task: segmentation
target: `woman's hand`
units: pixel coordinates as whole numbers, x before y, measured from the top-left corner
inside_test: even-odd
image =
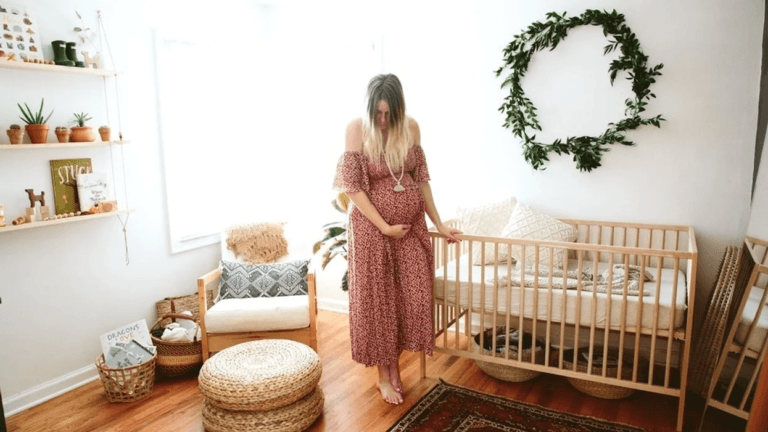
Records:
[[[395,238],[399,239],[406,235],[409,231],[412,225],[406,224],[399,224],[397,225],[390,225],[381,232],[386,235]]]
[[[456,237],[456,234],[462,234],[462,232],[455,228],[449,228],[442,224],[437,228],[438,232],[446,237],[449,244],[456,243],[462,241]]]

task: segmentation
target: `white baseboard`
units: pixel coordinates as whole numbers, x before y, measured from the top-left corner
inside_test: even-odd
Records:
[[[349,314],[349,302],[347,301],[335,299],[326,298],[322,298],[318,297],[318,308],[324,310],[341,313]]]
[[[3,405],[6,418],[37,405],[98,379],[98,373],[94,364],[90,365],[34,387],[12,396],[3,400]]]

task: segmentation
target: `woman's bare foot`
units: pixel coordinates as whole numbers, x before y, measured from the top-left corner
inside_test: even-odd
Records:
[[[393,363],[389,365],[389,372],[390,382],[393,389],[402,395],[404,391],[403,390],[403,386],[400,375],[399,366],[399,361]]]
[[[379,378],[377,383],[377,387],[381,393],[384,400],[389,403],[397,405],[403,402],[402,395],[393,388],[390,379],[390,365],[386,365],[384,366],[378,366],[379,374]]]

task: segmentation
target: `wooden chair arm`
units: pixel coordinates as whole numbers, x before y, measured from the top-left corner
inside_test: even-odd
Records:
[[[198,292],[199,312],[200,321],[203,321],[205,313],[208,309],[206,290],[207,286],[221,277],[221,268],[218,268],[210,272],[197,279]]]

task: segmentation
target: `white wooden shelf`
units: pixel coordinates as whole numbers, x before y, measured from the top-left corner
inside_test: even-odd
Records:
[[[12,150],[35,149],[58,148],[96,147],[99,147],[117,145],[125,145],[130,143],[129,139],[121,141],[97,142],[81,142],[59,143],[29,144],[20,144],[16,145],[12,144],[0,144],[0,150]]]
[[[133,209],[129,209],[127,210],[119,210],[111,212],[91,215],[84,215],[46,221],[38,221],[31,223],[26,223],[19,225],[12,225],[12,218],[6,217],[7,226],[0,228],[0,234],[15,231],[28,229],[41,228],[56,225],[85,221],[102,218],[111,217],[118,215],[130,213],[136,211]]]
[[[79,75],[87,75],[94,76],[109,77],[121,75],[122,72],[104,69],[96,69],[43,64],[35,63],[26,63],[22,61],[8,61],[0,57],[0,68],[22,70],[40,71]]]

